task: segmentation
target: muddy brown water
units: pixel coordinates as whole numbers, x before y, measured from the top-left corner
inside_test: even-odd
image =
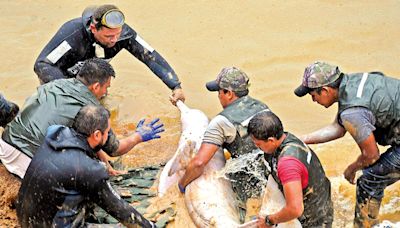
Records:
[[[246,72],[251,79],[250,95],[263,101],[282,119],[286,130],[298,135],[317,129],[332,121],[336,112],[335,108],[326,109],[312,102],[310,98],[297,98],[292,91],[298,85],[305,66],[316,60],[325,60],[339,65],[343,72],[382,71],[389,75],[400,78],[400,70],[398,66],[400,49],[399,38],[400,5],[399,1],[287,1],[191,1],[112,1],[124,11],[127,21],[143,38],[166,58],[180,77],[190,107],[201,109],[211,118],[221,110],[216,93],[207,92],[204,86],[205,82],[214,79],[223,66],[237,66]],[[38,85],[38,80],[33,71],[33,63],[39,53],[63,22],[79,16],[86,6],[100,3],[96,1],[38,1],[2,1],[2,13],[0,20],[2,26],[0,80],[0,91],[21,106],[27,97],[33,93]],[[138,146],[124,157],[124,164],[135,166],[165,162],[175,151],[180,133],[179,112],[168,101],[170,90],[141,63],[124,51],[111,61],[118,75],[113,81],[106,104],[113,112],[113,126],[121,137],[132,132],[137,121],[142,117],[151,118],[160,117],[167,127],[161,139]],[[355,187],[344,180],[342,173],[349,163],[353,161],[360,152],[350,136],[337,141],[313,147],[317,152],[332,183],[336,227],[351,226],[354,203]],[[381,212],[381,219],[400,221],[400,209],[399,183],[387,189]],[[190,219],[183,209],[183,200],[174,188],[166,197],[155,203],[155,207],[175,203],[179,212],[172,227],[183,227],[190,223]],[[1,210],[0,224],[10,226],[6,217],[15,218],[14,211],[7,211],[4,206]]]

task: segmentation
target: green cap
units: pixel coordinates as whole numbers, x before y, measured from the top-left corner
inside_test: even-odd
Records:
[[[303,74],[302,84],[297,88],[294,91],[295,94],[300,97],[304,96],[312,90],[320,87],[325,86],[337,80],[341,74],[340,70],[339,70],[338,66],[333,65],[323,62],[317,61],[305,68],[304,75]]]
[[[236,92],[244,91],[248,89],[249,85],[249,79],[247,75],[242,71],[239,69],[235,67],[224,67],[218,75],[216,79],[216,80],[206,83],[206,88],[210,91],[217,91],[221,89],[224,89]]]

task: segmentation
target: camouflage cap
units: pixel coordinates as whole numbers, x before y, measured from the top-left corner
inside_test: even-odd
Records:
[[[303,74],[302,84],[297,88],[294,91],[295,94],[300,97],[304,96],[312,90],[320,87],[325,86],[337,80],[341,74],[340,70],[339,70],[338,66],[327,64],[329,63],[317,61],[305,68],[304,75]]]
[[[216,80],[206,83],[206,88],[210,91],[217,91],[221,89],[224,89],[236,92],[244,91],[248,89],[249,85],[249,79],[247,75],[242,71],[239,69],[235,67],[224,67],[218,75],[216,79]]]

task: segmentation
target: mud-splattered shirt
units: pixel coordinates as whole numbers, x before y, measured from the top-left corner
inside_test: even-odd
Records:
[[[376,121],[374,116],[372,112],[366,108],[362,107],[354,107],[344,110],[340,115],[340,123],[352,136],[357,143],[358,144],[364,141],[370,135],[371,135],[376,128],[374,126]]]

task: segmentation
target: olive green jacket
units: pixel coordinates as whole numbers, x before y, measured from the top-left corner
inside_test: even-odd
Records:
[[[344,76],[339,88],[339,114],[348,108],[355,107],[363,107],[369,109],[373,114],[376,120],[375,126],[376,130],[373,132],[376,140],[380,145],[400,145],[400,80],[384,76],[382,73],[376,72],[371,73],[363,73],[349,74]]]
[[[8,124],[5,129],[2,136],[3,140],[27,155],[32,158],[42,143],[48,127],[56,124],[71,127],[74,119],[80,108],[88,104],[100,105],[100,103],[91,91],[85,85],[75,78],[70,79],[60,79],[43,85],[37,88],[37,92],[27,99],[22,110],[13,121]],[[103,149],[110,154],[116,151],[119,145],[114,134],[112,132],[106,145]]]

